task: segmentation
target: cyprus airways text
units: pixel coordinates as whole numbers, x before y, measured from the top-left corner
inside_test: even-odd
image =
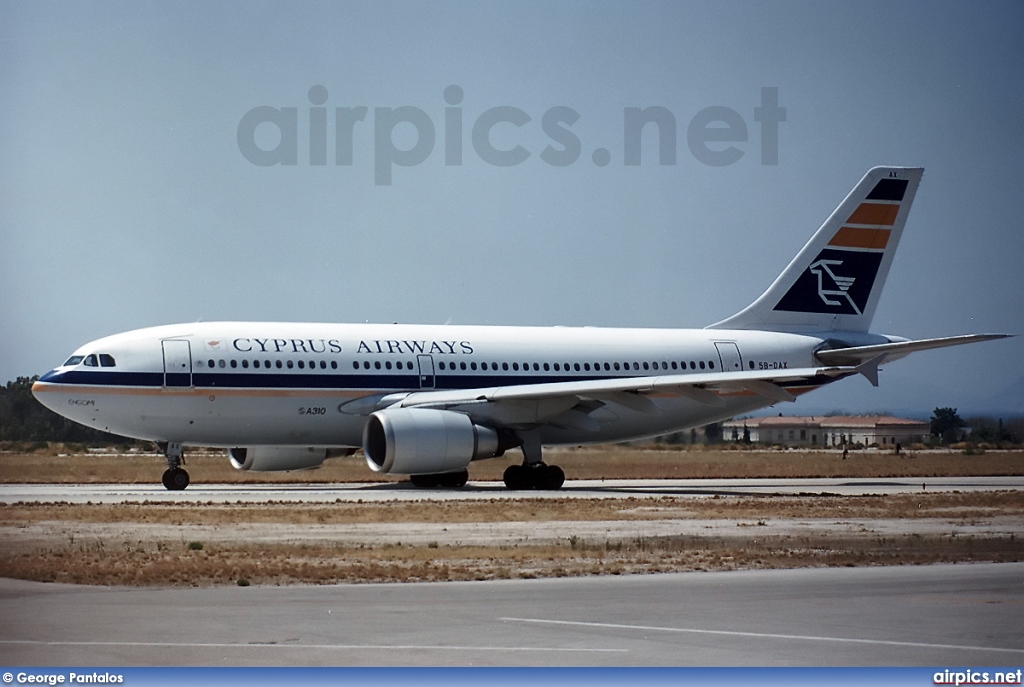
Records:
[[[473,344],[468,341],[424,340],[360,340],[354,351],[358,354],[410,354],[469,355],[474,353]],[[338,339],[294,339],[254,338],[237,338],[232,342],[234,350],[245,353],[255,352],[264,353],[340,353],[345,349]]]

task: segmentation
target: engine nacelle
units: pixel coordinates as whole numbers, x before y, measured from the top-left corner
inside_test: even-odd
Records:
[[[283,471],[309,469],[318,467],[325,461],[329,450],[322,448],[287,446],[254,446],[228,449],[228,453],[232,466],[237,469],[257,472],[268,471]]]
[[[368,466],[376,472],[409,475],[451,472],[465,469],[472,460],[502,455],[511,444],[493,429],[476,425],[464,414],[452,411],[414,408],[397,408],[378,411],[371,414],[364,429],[363,446]]]

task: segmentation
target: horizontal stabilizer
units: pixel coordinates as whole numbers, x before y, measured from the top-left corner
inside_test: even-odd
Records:
[[[913,352],[1006,338],[1013,336],[1008,334],[972,334],[956,336],[855,347],[821,350],[815,354],[818,360],[826,365],[857,366],[877,358],[873,363],[877,365],[883,362],[901,357]]]

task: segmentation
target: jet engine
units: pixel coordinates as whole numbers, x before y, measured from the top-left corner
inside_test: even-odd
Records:
[[[413,408],[397,408],[378,411],[371,414],[364,429],[363,447],[369,467],[376,472],[388,474],[414,475],[443,473],[464,470],[472,460],[495,457],[503,454],[505,450],[517,444],[515,438],[504,432],[474,424],[467,415],[453,411]]]
[[[232,466],[240,470],[259,472],[266,471],[283,471],[309,469],[319,467],[327,457],[328,449],[320,448],[293,446],[252,446],[227,449]]]

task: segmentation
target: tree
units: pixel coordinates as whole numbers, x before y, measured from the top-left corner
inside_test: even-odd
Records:
[[[723,438],[723,430],[722,423],[711,423],[704,426],[703,429],[707,445],[708,444],[716,444],[721,442]]]
[[[983,442],[996,444],[1007,443],[1016,443],[1017,439],[1012,432],[1008,431],[1004,425],[1003,419],[1001,417],[994,423],[991,418],[983,417],[976,417],[968,420],[967,425],[972,429],[968,441],[975,442]]]
[[[951,408],[947,407],[941,408],[934,408],[933,414],[930,420],[930,428],[931,434],[939,437],[943,444],[951,444],[961,439],[961,430],[966,424],[962,418],[958,414],[956,408]]]
[[[87,443],[104,445],[129,443],[130,440],[83,426],[59,415],[50,410],[37,401],[31,392],[31,387],[38,377],[20,377],[16,380],[7,382],[6,386],[0,386],[0,441],[46,441]]]

